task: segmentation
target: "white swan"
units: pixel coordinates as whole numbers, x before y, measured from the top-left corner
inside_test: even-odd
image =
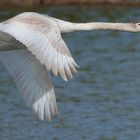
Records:
[[[81,30],[94,30],[99,29],[108,30],[106,29],[115,30],[135,32],[140,32],[140,23],[105,23],[101,22],[85,23],[73,23],[57,19],[52,17],[31,12],[25,12],[14,17],[1,23],[0,24],[0,31],[8,35],[12,36],[22,44],[14,45],[10,45],[10,41],[7,45],[0,45],[0,58],[12,75],[18,88],[19,89],[28,105],[32,107],[34,111],[38,116],[40,120],[44,120],[46,117],[50,122],[53,115],[54,117],[58,112],[53,86],[51,82],[51,79],[49,74],[49,70],[52,70],[55,76],[60,75],[62,79],[66,81],[74,77],[72,76],[77,72],[76,69],[78,66],[72,57],[70,52],[65,43],[61,37],[61,33],[76,31]],[[22,49],[26,47],[28,49]]]

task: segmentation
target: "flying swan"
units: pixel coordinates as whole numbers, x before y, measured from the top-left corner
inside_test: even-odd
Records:
[[[56,76],[60,75],[62,79],[66,81],[69,79],[73,78],[73,76],[77,71],[78,66],[74,60],[67,46],[61,37],[61,33],[73,32],[74,31],[85,30],[85,31],[102,29],[103,30],[115,30],[135,32],[140,32],[140,23],[107,23],[101,22],[79,23],[73,23],[57,19],[53,17],[32,12],[26,12],[18,15],[10,19],[0,23],[0,31],[3,35],[5,34],[11,36],[19,42],[21,43],[17,45],[16,44],[12,45],[12,41],[7,44],[0,44],[0,58],[3,63],[7,68],[11,74],[15,82],[17,87],[21,93],[27,105],[31,107],[40,120],[44,120],[46,118],[51,122],[52,117],[56,115],[58,112],[54,90],[51,80],[49,72],[51,69],[53,73]]]

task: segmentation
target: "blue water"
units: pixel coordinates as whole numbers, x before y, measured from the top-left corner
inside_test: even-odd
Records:
[[[65,82],[58,78],[52,76],[59,108],[59,114],[50,124],[46,121],[41,122],[34,116],[32,112],[25,104],[15,86],[14,83],[5,67],[0,62],[0,140],[80,140],[140,140],[140,33],[131,33],[112,31],[96,31],[84,32],[80,31],[74,33],[64,34],[63,37],[65,41],[72,53],[76,61],[81,67],[79,70],[79,74],[72,80]],[[99,21],[118,22],[124,22],[136,20],[140,21],[140,11],[139,7],[106,7],[102,6],[98,7],[67,7],[53,7],[33,9],[30,10],[57,17],[58,18],[75,22]],[[1,21],[17,14],[23,11],[29,11],[29,9],[23,9],[21,10],[6,10],[0,11],[0,19]]]

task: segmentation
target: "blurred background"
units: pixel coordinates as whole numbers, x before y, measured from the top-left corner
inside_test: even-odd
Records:
[[[52,78],[55,89],[59,110],[59,114],[50,124],[46,121],[41,122],[37,119],[29,108],[25,104],[15,86],[14,82],[6,68],[0,62],[0,140],[82,140],[140,140],[140,61],[140,33],[133,33],[114,31],[93,31],[87,32],[79,31],[79,32],[64,34],[62,35],[77,63],[80,65],[79,74],[72,80],[65,82],[59,78],[55,78],[52,74]],[[140,21],[140,0],[78,0],[0,0],[0,21],[3,21],[24,11],[33,11],[65,20],[73,22],[88,22],[92,21],[121,22],[125,22]]]
[[[140,0],[1,0],[0,5],[1,6],[31,6],[46,5],[62,5],[66,4],[65,5],[69,4],[73,5],[75,4],[80,5],[78,4],[84,5],[82,4],[86,5],[85,4],[89,5],[94,4],[113,4],[117,5],[115,4],[122,5],[120,4],[129,5],[127,4],[135,5],[140,4]]]

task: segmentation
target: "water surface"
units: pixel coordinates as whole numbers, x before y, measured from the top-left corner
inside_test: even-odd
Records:
[[[5,67],[0,62],[0,139],[5,140],[31,140],[29,139],[38,140],[140,140],[140,33],[132,33],[112,31],[95,31],[85,32],[81,31],[73,33],[64,34],[63,37],[78,64],[81,66],[79,73],[74,79],[67,82],[62,81],[60,78],[52,77],[55,88],[56,95],[60,113],[57,117],[53,119],[52,123],[48,123],[47,121],[41,122],[34,116],[30,109],[27,108],[17,90],[14,83]],[[136,20],[140,21],[140,8],[116,7],[50,7],[46,8],[33,9],[34,11],[49,15],[66,20],[77,22],[97,21],[120,22],[124,22]],[[21,9],[23,10],[16,10],[8,11],[6,10],[0,11],[0,21],[4,20],[19,13],[27,10]]]

